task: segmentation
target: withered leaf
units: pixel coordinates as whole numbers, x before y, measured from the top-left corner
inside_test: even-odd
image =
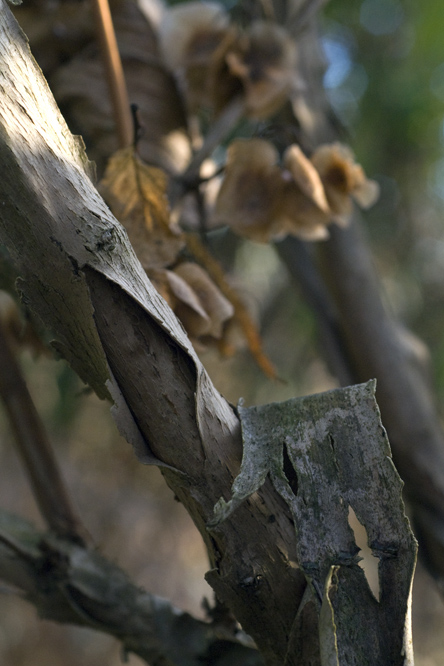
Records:
[[[118,151],[110,159],[103,179],[100,185],[100,191],[116,216],[125,227],[131,242],[142,265],[146,270],[165,267],[173,263],[185,244],[180,230],[172,226],[169,219],[169,209],[166,194],[167,178],[163,170],[144,164],[136,154],[132,146]]]

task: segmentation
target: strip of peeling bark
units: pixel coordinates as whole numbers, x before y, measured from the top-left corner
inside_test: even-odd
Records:
[[[284,661],[290,629],[306,586],[302,573],[291,565],[295,555],[295,537],[289,510],[269,484],[210,536],[204,527],[218,498],[228,493],[241,459],[240,427],[236,413],[215,390],[174,315],[149,282],[137,260],[121,225],[115,220],[87,176],[88,164],[81,145],[71,136],[40,73],[30,55],[26,41],[4,0],[0,0],[0,159],[3,175],[0,187],[0,233],[21,275],[19,287],[25,301],[57,336],[54,345],[101,397],[113,397],[115,418],[122,432],[133,445],[142,461],[162,465],[167,482],[186,507],[205,538],[213,568],[207,577],[221,601],[227,604],[248,633],[253,636],[269,664],[280,664]],[[264,581],[259,590],[248,584],[259,574]],[[288,664],[296,664],[296,657],[290,658]]]

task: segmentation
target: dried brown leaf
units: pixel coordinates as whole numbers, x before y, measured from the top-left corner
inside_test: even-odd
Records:
[[[169,223],[169,209],[166,195],[167,177],[161,169],[144,164],[137,155],[132,147],[117,151],[110,160],[100,186],[100,191],[116,216],[125,227],[135,251],[145,270],[164,267],[172,264],[185,244],[181,232]]]
[[[268,378],[277,379],[276,371],[272,364],[264,352],[262,346],[262,342],[257,329],[248,311],[236,290],[230,286],[219,263],[211,255],[202,244],[197,236],[193,234],[187,234],[187,246],[199,263],[203,265],[210,276],[222,293],[234,307],[234,316],[232,321],[238,322],[247,341],[248,347],[257,364]],[[222,338],[219,347],[221,351],[227,350],[228,354],[233,353],[229,342]]]

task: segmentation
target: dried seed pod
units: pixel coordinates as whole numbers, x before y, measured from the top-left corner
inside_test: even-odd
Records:
[[[339,143],[334,143],[320,146],[312,155],[311,161],[319,173],[324,186],[329,206],[332,213],[332,219],[341,226],[347,225],[350,219],[352,211],[351,197],[364,209],[374,204],[379,195],[379,187],[376,182],[367,178],[361,165],[356,163],[352,152],[349,147]]]
[[[270,142],[260,139],[250,140],[236,140],[228,148],[225,176],[216,202],[213,221],[217,224],[225,224],[231,227],[238,234],[260,242],[268,242],[275,232],[273,226],[276,219],[284,186],[280,168],[277,163],[279,154]]]
[[[181,84],[191,111],[195,111],[200,105],[210,105],[209,82],[209,72],[214,55],[231,30],[229,26],[229,18],[222,6],[215,2],[188,2],[166,9],[159,26],[159,40],[164,61],[169,68],[176,76]]]
[[[331,217],[323,186],[318,173],[296,145],[286,151],[284,158],[286,168],[282,170],[278,163],[278,152],[270,142],[260,139],[233,141],[228,150],[225,176],[216,203],[213,221],[220,224],[227,224],[238,234],[259,242],[268,242],[282,238],[290,234],[309,240],[318,240],[328,237],[327,227]]]
[[[225,58],[228,67],[232,75],[240,79],[244,89],[247,114],[253,117],[262,118],[269,116],[278,110],[298,84],[296,44],[285,29],[277,24],[260,21],[256,21],[249,28],[233,45],[227,52]]]
[[[234,307],[223,295],[208,275],[206,271],[197,264],[189,262],[185,262],[178,265],[174,270],[175,275],[180,277],[191,287],[199,302],[209,321],[209,325],[206,331],[199,335],[208,335],[219,340],[222,336],[224,323],[233,317],[234,313]],[[180,318],[180,313],[178,308],[178,317]]]

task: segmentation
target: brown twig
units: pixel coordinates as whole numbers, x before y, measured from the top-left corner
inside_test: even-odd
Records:
[[[33,493],[42,515],[50,528],[58,535],[83,543],[84,533],[70,503],[54,454],[43,425],[38,414],[4,330],[3,325],[0,321],[0,396],[3,401],[12,428],[14,432],[19,452],[29,477]]]
[[[108,0],[92,0],[96,19],[97,30],[105,65],[106,73],[120,146],[123,148],[131,145],[133,138],[133,127],[126,84],[114,29]]]
[[[213,151],[230,133],[243,115],[245,108],[243,97],[240,96],[233,99],[222,112],[210,129],[201,148],[196,152],[187,168],[181,177],[181,181],[187,183],[192,183],[199,178],[199,174],[200,168],[204,160],[210,156]]]

